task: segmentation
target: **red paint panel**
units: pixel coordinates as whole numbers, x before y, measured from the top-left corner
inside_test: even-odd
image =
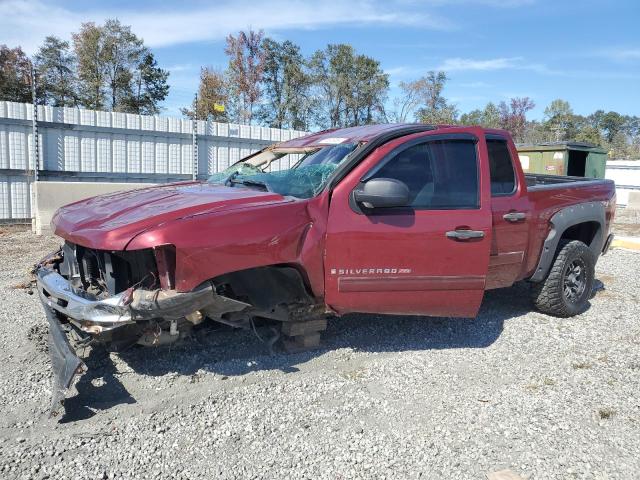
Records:
[[[484,294],[484,284],[488,268],[491,239],[491,222],[488,172],[482,166],[486,161],[486,148],[481,141],[478,147],[481,162],[480,175],[481,208],[470,210],[415,210],[409,213],[366,215],[356,213],[349,207],[349,196],[364,175],[393,149],[405,142],[431,135],[431,132],[415,134],[392,141],[376,150],[342,181],[333,192],[327,230],[325,269],[327,273],[325,287],[327,304],[340,313],[354,312],[400,313],[426,315],[475,316]],[[391,285],[385,291],[380,284],[367,285],[375,291],[345,291],[339,286],[340,276],[330,273],[360,268],[381,269],[391,268],[409,270],[404,281],[412,284],[410,292]],[[477,241],[459,242],[446,237],[446,232],[461,227],[482,231],[485,237]],[[463,289],[431,289],[443,277],[466,278],[474,280]],[[446,133],[466,132],[477,133],[480,129],[463,129],[449,128]],[[347,289],[354,289],[353,283],[347,280]],[[412,288],[425,288],[418,292]]]
[[[385,277],[381,278],[359,277],[341,277],[338,281],[338,288],[340,292],[372,292],[395,291],[430,291],[483,289],[485,281],[484,276],[468,276],[464,277],[442,276],[412,276],[410,277]]]
[[[491,267],[509,265],[515,264],[520,265],[522,262],[524,256],[524,252],[522,251],[520,252],[511,252],[494,255],[493,254],[490,258],[489,266]]]
[[[328,193],[309,200],[299,200],[253,189],[216,186],[203,182],[149,188],[93,198],[65,207],[55,217],[56,234],[70,241],[91,248],[106,250],[136,250],[167,244],[175,245],[175,287],[180,291],[189,291],[205,281],[223,274],[249,268],[278,264],[296,265],[302,271],[315,295],[321,299],[324,292],[324,275],[322,257],[328,202]]]
[[[406,291],[388,292],[350,292],[342,295],[349,295],[349,304],[337,308],[329,302],[330,307],[340,314],[355,312],[378,314],[430,316],[471,318],[477,315],[479,305],[483,296],[483,290],[479,293],[472,291],[457,291],[447,292],[446,296],[443,291],[435,292],[424,291],[420,292]],[[372,298],[385,295],[384,299]]]
[[[528,192],[528,199],[531,205],[533,219],[530,225],[528,246],[525,255],[524,267],[518,279],[528,278],[533,274],[540,256],[544,241],[550,229],[550,220],[553,215],[563,208],[585,202],[600,201],[607,203],[606,218],[610,220],[616,203],[609,201],[615,198],[615,190],[607,184],[595,184],[586,186],[562,188],[550,190],[541,190]]]
[[[165,290],[172,289],[175,287],[175,278],[176,256],[175,246],[171,245],[161,245],[157,247],[154,247],[154,251],[161,288]]]
[[[228,213],[235,210],[275,204],[292,201],[278,194],[243,188],[229,188],[202,182],[192,182],[166,185],[115,193],[91,198],[65,206],[57,211],[52,221],[55,226],[55,233],[68,240],[86,247],[105,250],[124,250],[133,237],[149,229],[160,227],[168,222],[187,217],[209,213],[223,212]],[[159,244],[145,245],[151,247]]]

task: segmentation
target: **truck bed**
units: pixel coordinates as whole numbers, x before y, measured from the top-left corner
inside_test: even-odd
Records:
[[[552,189],[567,188],[587,186],[593,186],[603,184],[613,183],[611,180],[580,177],[526,173],[525,177],[528,191],[536,191]]]

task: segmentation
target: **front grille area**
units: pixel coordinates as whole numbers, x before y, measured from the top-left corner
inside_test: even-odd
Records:
[[[116,294],[134,286],[152,289],[159,288],[158,273],[154,255],[152,249],[129,251],[105,251],[86,248],[66,241],[63,247],[63,261],[59,266],[60,274],[67,278],[77,288],[81,288],[98,297],[102,297]]]

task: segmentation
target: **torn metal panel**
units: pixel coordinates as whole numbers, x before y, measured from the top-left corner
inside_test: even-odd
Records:
[[[158,318],[169,319],[173,319],[182,318],[198,310],[214,305],[219,302],[224,302],[223,298],[215,294],[212,284],[208,283],[193,291],[184,293],[173,290],[149,290],[137,289],[132,291],[132,300],[129,306],[133,318],[137,320]]]
[[[64,401],[69,390],[83,374],[87,372],[87,367],[81,359],[76,356],[68,341],[67,337],[53,311],[53,310],[43,303],[43,307],[49,324],[49,354],[51,359],[52,369],[52,384],[53,389],[52,400],[49,413],[51,418],[57,416],[61,413]]]

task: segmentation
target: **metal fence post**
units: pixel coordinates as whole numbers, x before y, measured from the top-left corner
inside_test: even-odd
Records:
[[[194,181],[197,180],[198,170],[198,155],[197,132],[197,120],[192,120],[193,124],[192,146],[193,156],[193,173],[192,177]]]
[[[192,121],[193,126],[192,135],[192,141],[193,163],[193,171],[192,178],[194,181],[197,180],[198,170],[198,155],[197,132],[197,121],[198,123],[197,114],[197,103],[198,99],[196,93],[194,103],[194,117]]]
[[[32,63],[31,65],[32,109],[32,132],[33,136],[32,147],[32,164],[34,168],[33,177],[33,192],[31,205],[32,231],[37,234],[41,234],[41,227],[38,216],[38,192],[39,162],[39,146],[38,123],[38,112],[36,92],[36,80],[35,71]]]

